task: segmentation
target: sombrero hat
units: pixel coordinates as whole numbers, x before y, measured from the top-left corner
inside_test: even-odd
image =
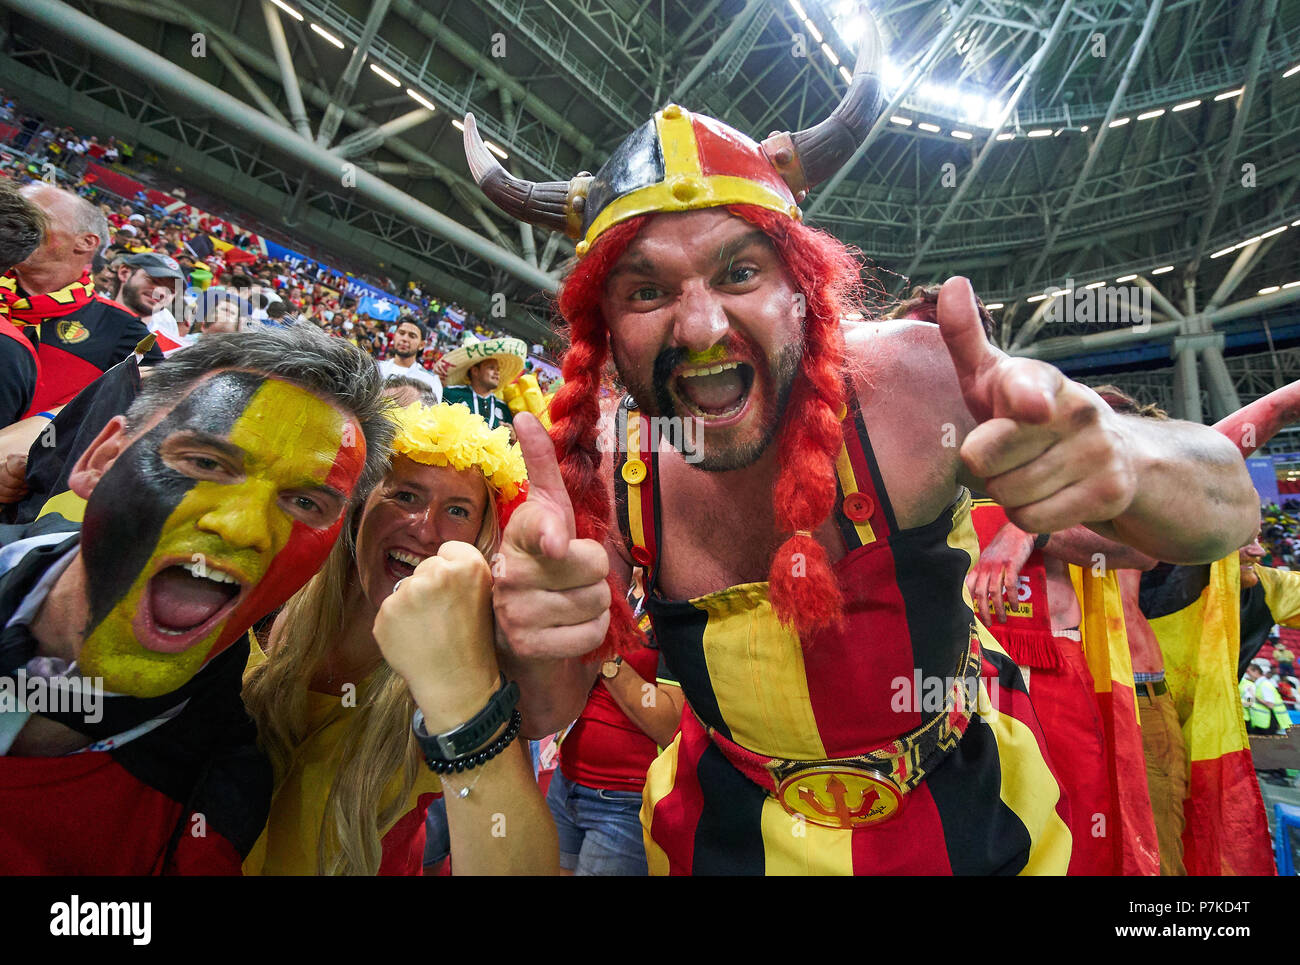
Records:
[[[461,346],[445,355],[440,362],[445,386],[454,386],[468,383],[468,370],[483,361],[494,359],[499,363],[501,379],[500,383],[503,387],[513,382],[523,371],[528,350],[526,343],[519,338],[505,337],[483,340],[467,333]]]

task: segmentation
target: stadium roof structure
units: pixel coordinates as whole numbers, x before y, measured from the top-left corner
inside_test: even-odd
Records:
[[[25,102],[88,133],[117,134],[160,158],[160,168],[305,240],[487,312],[494,292],[507,296],[507,324],[528,335],[549,324],[548,297],[573,249],[568,238],[513,223],[477,193],[462,154],[461,117],[469,110],[509,171],[532,180],[557,180],[597,168],[633,127],[669,101],[707,112],[760,139],[772,130],[805,128],[825,116],[842,95],[863,24],[855,0],[75,0],[0,0],[8,10],[0,84]],[[963,273],[995,310],[997,340],[1017,352],[1065,361],[1159,344],[1164,366],[1180,358],[1173,407],[1200,418],[1199,368],[1204,368],[1211,410],[1239,401],[1224,362],[1224,330],[1282,310],[1300,294],[1300,15],[1300,0],[867,0],[885,38],[887,109],[853,162],[804,202],[805,218],[863,249],[888,294]],[[1142,331],[1052,311],[1059,297],[1119,285],[1150,294],[1150,323]]]

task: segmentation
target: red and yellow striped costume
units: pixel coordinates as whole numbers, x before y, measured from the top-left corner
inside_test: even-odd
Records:
[[[1067,807],[1056,782],[1018,669],[975,619],[963,582],[978,553],[966,492],[929,525],[899,531],[859,410],[853,400],[837,465],[839,488],[835,514],[849,551],[834,567],[845,598],[845,628],[820,634],[806,645],[774,618],[764,582],[731,587],[688,601],[665,600],[657,591],[658,531],[657,454],[648,448],[644,419],[620,406],[620,433],[629,441],[614,473],[621,520],[633,558],[647,569],[647,609],[665,660],[682,686],[689,704],[680,733],[649,770],[642,813],[651,873],[700,874],[1065,873],[1071,849]],[[845,785],[852,779],[794,780],[783,805],[776,780],[802,763],[854,758],[875,750],[902,791],[896,809],[886,800],[871,815],[897,810],[888,819],[835,828],[818,823],[818,816],[842,812],[867,815],[877,792]],[[959,677],[968,661],[978,675],[979,702],[973,713],[898,699],[918,681]],[[916,754],[889,757],[891,742],[927,724],[938,728],[940,751],[918,760]],[[760,787],[765,760],[773,758],[771,783]]]

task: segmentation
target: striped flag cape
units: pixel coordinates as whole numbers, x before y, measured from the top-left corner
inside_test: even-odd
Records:
[[[1208,585],[1182,607],[1149,619],[1164,654],[1167,685],[1176,704],[1190,760],[1188,791],[1185,803],[1184,861],[1189,875],[1273,875],[1275,868],[1263,802],[1254,770],[1237,687],[1236,669],[1240,635],[1240,567],[1236,552],[1210,565]]]
[[[1106,568],[1101,575],[1092,569],[1070,564],[1069,571],[1082,612],[1080,631],[1085,658],[1093,681],[1094,691],[1106,738],[1107,769],[1110,777],[1110,815],[1117,826],[1104,830],[1116,847],[1116,868],[1124,875],[1159,875],[1158,839],[1147,784],[1144,753],[1121,593],[1115,571]]]

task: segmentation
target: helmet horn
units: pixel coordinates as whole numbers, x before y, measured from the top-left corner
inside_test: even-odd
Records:
[[[565,232],[571,238],[581,237],[583,207],[591,178],[583,174],[569,181],[537,182],[514,177],[498,162],[479,135],[473,113],[465,115],[463,138],[465,152],[472,176],[487,198],[511,217],[546,229]]]
[[[829,178],[846,163],[864,140],[885,106],[881,73],[884,61],[883,42],[878,28],[870,13],[863,8],[860,14],[865,18],[866,27],[849,87],[841,101],[828,118],[811,128],[792,133],[774,133],[762,143],[765,154],[790,187],[797,200],[801,200],[811,188]]]

